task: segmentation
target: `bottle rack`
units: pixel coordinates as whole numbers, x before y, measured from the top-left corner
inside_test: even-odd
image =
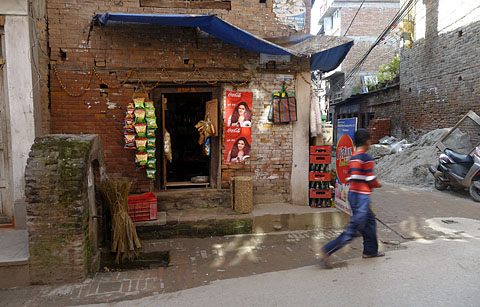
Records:
[[[330,167],[332,146],[310,146],[309,165],[309,203],[310,207],[321,208],[328,208],[333,207],[332,188],[330,185],[331,177]]]

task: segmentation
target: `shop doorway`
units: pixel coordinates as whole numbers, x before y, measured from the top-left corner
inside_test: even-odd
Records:
[[[157,142],[159,150],[157,150],[157,169],[157,187],[161,189],[202,188],[216,188],[218,179],[220,150],[219,145],[219,133],[211,138],[210,155],[205,155],[203,147],[199,142],[199,134],[195,126],[200,121],[205,119],[208,107],[215,103],[216,112],[215,117],[210,119],[218,124],[218,101],[217,96],[219,91],[214,88],[181,87],[183,88],[170,88],[156,89],[153,94],[159,126],[157,133]],[[172,158],[171,162],[165,158],[163,143],[165,132],[170,134]]]

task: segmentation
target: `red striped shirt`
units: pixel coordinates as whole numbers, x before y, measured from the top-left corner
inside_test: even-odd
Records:
[[[347,181],[350,183],[349,191],[362,194],[371,194],[373,188],[378,187],[379,185],[374,172],[374,162],[372,157],[368,155],[365,151],[358,151],[354,152],[348,164],[349,169]]]

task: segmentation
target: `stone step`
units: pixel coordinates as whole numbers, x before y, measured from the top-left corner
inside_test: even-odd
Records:
[[[167,223],[166,212],[164,211],[161,211],[157,212],[157,218],[156,220],[142,221],[134,222],[134,224],[136,227],[155,226],[159,226],[166,225]]]
[[[155,193],[157,197],[157,205],[158,211],[172,210],[180,210],[200,208],[228,208],[231,206],[230,197],[230,190],[226,189],[221,190],[215,189],[184,189],[160,191]]]
[[[228,208],[195,208],[197,209],[177,210],[169,210],[166,214],[166,224],[154,223],[154,221],[135,223],[138,234],[141,240],[161,239],[185,237],[197,237],[220,236],[237,234],[252,233],[253,214],[237,214]]]

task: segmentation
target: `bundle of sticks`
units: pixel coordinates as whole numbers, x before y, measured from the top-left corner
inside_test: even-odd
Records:
[[[101,189],[103,196],[107,203],[111,213],[112,219],[112,252],[116,252],[116,256],[115,261],[117,264],[121,261],[130,260],[134,259],[138,255],[138,251],[141,247],[141,243],[137,235],[135,226],[128,215],[128,195],[131,185],[131,181],[123,178],[105,180],[101,185]]]

